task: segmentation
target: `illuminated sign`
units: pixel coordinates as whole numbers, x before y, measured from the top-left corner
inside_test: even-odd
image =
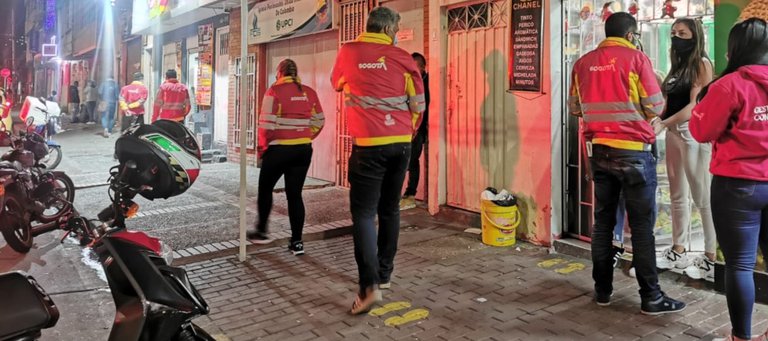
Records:
[[[160,16],[168,10],[168,4],[169,0],[149,0],[147,1],[149,12],[149,18],[152,19],[156,18]]]

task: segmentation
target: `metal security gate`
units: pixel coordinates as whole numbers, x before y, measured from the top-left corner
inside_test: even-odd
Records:
[[[364,31],[369,12],[378,5],[378,0],[352,0],[352,1],[341,1],[341,23],[339,33],[339,47],[345,43],[354,41]],[[348,162],[352,147],[352,140],[348,130],[347,119],[343,109],[344,95],[340,94],[337,98],[337,119],[336,123],[337,127],[338,139],[336,144],[337,148],[337,185],[343,187],[349,187],[348,176]]]
[[[448,102],[447,115],[446,149],[447,167],[446,173],[447,189],[447,205],[479,212],[479,195],[488,186],[510,189],[514,165],[512,149],[517,147],[519,138],[516,129],[514,97],[507,92],[507,58],[510,41],[510,31],[507,23],[510,13],[508,0],[476,2],[448,9],[448,70],[446,76]]]

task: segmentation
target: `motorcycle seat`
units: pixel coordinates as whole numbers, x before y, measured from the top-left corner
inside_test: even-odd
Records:
[[[0,273],[0,292],[7,293],[0,307],[0,341],[26,335],[39,333],[41,329],[52,327],[58,321],[59,315],[58,309],[51,299],[37,283],[33,277],[20,272]]]
[[[2,168],[8,169],[12,169],[16,171],[23,171],[23,169],[20,164],[10,161],[0,161],[0,169],[4,169]]]

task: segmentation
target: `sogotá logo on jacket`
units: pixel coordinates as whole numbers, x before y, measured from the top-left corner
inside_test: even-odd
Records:
[[[386,57],[382,56],[374,63],[359,63],[358,67],[362,70],[365,69],[382,69],[386,71],[387,69],[385,58]]]
[[[612,71],[614,72],[616,71],[615,64],[616,62],[616,58],[612,58],[609,63],[610,64],[602,65],[594,65],[589,67],[589,71],[594,72]]]

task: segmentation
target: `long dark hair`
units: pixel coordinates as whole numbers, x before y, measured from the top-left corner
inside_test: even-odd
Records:
[[[764,19],[756,18],[750,18],[734,25],[730,32],[728,40],[728,62],[724,71],[714,80],[701,91],[697,99],[699,101],[705,96],[710,85],[727,75],[736,71],[742,66],[753,65],[768,65],[768,24]]]
[[[278,73],[280,73],[283,77],[288,76],[293,78],[295,83],[300,91],[304,91],[299,81],[298,76],[298,71],[296,63],[291,59],[285,59],[280,62],[277,68]]]
[[[701,70],[700,65],[703,59],[709,60],[706,49],[703,26],[700,19],[680,18],[675,20],[672,27],[678,24],[682,24],[688,27],[692,34],[692,38],[695,42],[694,49],[687,55],[679,55],[675,49],[670,49],[670,55],[671,69],[663,83],[664,85],[663,90],[667,94],[671,89],[666,86],[671,78],[677,78],[673,87],[684,86],[692,86],[698,79]]]

